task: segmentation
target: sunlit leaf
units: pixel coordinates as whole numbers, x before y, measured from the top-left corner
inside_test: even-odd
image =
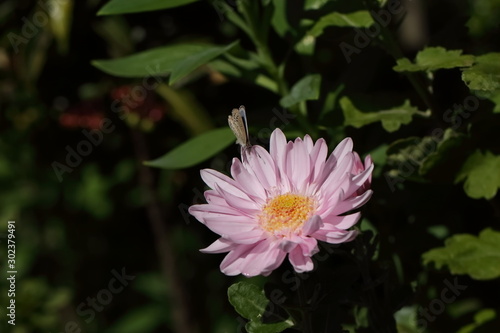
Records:
[[[383,110],[375,112],[363,112],[356,108],[348,97],[342,97],[340,100],[340,105],[343,111],[345,120],[344,123],[345,126],[352,126],[356,128],[360,128],[369,124],[380,121],[384,129],[389,132],[393,132],[399,129],[401,125],[406,125],[410,123],[414,115],[429,116],[430,112],[421,112],[415,107],[411,106],[410,102],[406,100],[403,105],[386,110]]]
[[[474,65],[471,67],[464,70],[462,74],[462,78],[463,80],[471,90],[492,91],[500,90],[500,53],[490,53],[476,57]]]
[[[490,321],[496,318],[497,315],[495,310],[493,309],[482,309],[474,315],[474,322],[465,326],[460,329],[457,333],[472,333],[476,330],[475,329],[481,326],[485,323]]]
[[[320,91],[321,79],[321,75],[317,74],[313,74],[305,77],[298,81],[292,88],[289,95],[283,97],[280,101],[280,105],[284,107],[289,107],[301,102],[308,100],[314,100],[318,99]]]
[[[494,197],[500,187],[500,156],[492,154],[491,152],[487,151],[483,154],[480,150],[476,150],[473,154],[469,156],[465,163],[462,167],[455,179],[456,183],[464,181],[464,189],[467,195],[472,198],[477,199],[481,198],[490,199]]]
[[[500,277],[500,233],[489,228],[482,231],[478,237],[468,234],[457,234],[447,239],[444,247],[432,249],[422,255],[424,265],[433,261],[438,269],[445,265],[448,266],[452,274],[469,274],[473,279],[484,280],[492,279]]]
[[[235,141],[234,136],[229,127],[211,130],[193,138],[175,148],[166,154],[154,160],[144,162],[145,165],[155,167],[169,169],[177,169],[186,168],[202,162],[212,157]]]
[[[200,66],[209,62],[220,55],[226,52],[237,44],[237,41],[227,46],[218,46],[207,44],[181,44],[152,49],[121,58],[109,60],[95,60],[91,63],[96,67],[109,74],[122,77],[142,77],[167,75],[170,74],[170,78],[169,83],[171,84],[188,74]]]
[[[374,23],[373,19],[368,11],[363,10],[350,13],[344,13],[334,12],[320,18],[319,20],[312,28],[308,33],[313,36],[316,37],[322,34],[325,28],[332,26],[343,27],[364,27],[366,28],[370,26]]]
[[[68,45],[70,36],[73,11],[73,1],[71,0],[61,1],[51,0],[50,8],[49,12],[50,18],[50,26],[53,33],[57,41],[59,52],[63,53],[67,52]]]
[[[206,49],[200,52],[192,54],[177,63],[172,70],[169,82],[171,84],[175,83],[179,79],[185,76],[200,66],[205,64],[224,53],[228,51],[238,43],[238,40],[224,47],[213,47],[209,49]]]
[[[204,52],[215,46],[208,44],[176,44],[152,49],[121,58],[108,60],[96,60],[92,61],[93,65],[103,71],[114,76],[125,77],[143,77],[155,75],[168,75],[180,61],[193,54]]]
[[[306,0],[304,4],[304,9],[307,10],[315,10],[319,9],[325,5],[330,0]]]
[[[418,53],[415,59],[415,63],[406,58],[398,59],[397,64],[393,69],[398,72],[409,71],[434,71],[440,69],[446,69],[460,67],[467,67],[472,65],[474,61],[474,56],[470,55],[462,55],[462,50],[447,50],[442,47],[428,47]]]
[[[171,8],[182,6],[198,1],[199,0],[111,0],[103,6],[97,13],[99,15],[113,15],[129,13],[135,13],[148,11],[152,11]]]
[[[191,91],[184,89],[175,89],[165,84],[159,84],[155,91],[167,101],[170,106],[169,112],[167,115],[185,126],[192,135],[197,135],[213,128],[213,121],[208,113],[198,101]]]
[[[262,318],[270,301],[266,297],[263,290],[252,284],[244,282],[240,282],[232,285],[228,288],[228,295],[229,301],[240,315],[249,320],[246,326],[247,331],[251,333],[252,332],[267,333],[280,332],[294,325],[293,321],[289,318],[282,318],[283,320],[279,322],[267,324],[262,322]]]

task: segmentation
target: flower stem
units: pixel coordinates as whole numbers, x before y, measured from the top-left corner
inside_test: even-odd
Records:
[[[299,275],[299,273],[295,272],[296,277],[299,282],[298,287],[298,293],[299,305],[302,311],[303,316],[302,327],[302,333],[313,333],[311,317],[310,312],[310,307],[308,303],[307,293],[305,285],[305,279],[302,279]]]
[[[283,97],[288,95],[290,91],[283,74],[284,70],[277,65],[276,64],[273,59],[272,54],[268,46],[267,38],[268,34],[268,26],[264,23],[259,23],[258,12],[258,1],[240,1],[239,11],[240,11],[248,26],[248,35],[253,42],[256,48],[258,57],[262,65],[276,83],[277,85],[279,95]],[[307,112],[305,104],[302,107],[303,111],[301,113],[301,108],[299,104],[289,108],[297,118],[299,123],[307,133],[314,137],[318,136],[316,128],[312,125],[307,117]],[[269,10],[267,7],[263,10]]]
[[[406,72],[404,73],[422,100],[434,115],[438,109],[430,92],[427,88],[425,82],[423,82],[421,74],[410,72]],[[391,31],[389,30],[388,25],[383,25],[383,23],[380,27],[381,34],[383,38],[383,43],[386,47],[386,51],[396,60],[404,58],[403,52],[401,50]],[[377,1],[370,0],[364,1],[365,5],[372,15],[378,10],[380,9]]]

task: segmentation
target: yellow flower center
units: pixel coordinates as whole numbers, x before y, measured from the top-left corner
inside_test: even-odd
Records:
[[[304,223],[312,216],[315,209],[315,201],[309,197],[289,193],[274,197],[263,208],[262,212],[259,216],[259,220],[263,229],[271,233],[276,234],[276,233],[283,234],[296,231],[301,228]]]

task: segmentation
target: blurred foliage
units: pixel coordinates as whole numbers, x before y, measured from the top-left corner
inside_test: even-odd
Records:
[[[496,332],[499,326],[498,224],[500,217],[500,141],[498,136],[500,104],[499,0],[426,1],[422,2],[322,0],[291,1],[95,0],[5,0],[0,5],[0,197],[2,206],[0,224],[0,304],[9,303],[6,264],[7,221],[15,219],[16,263],[16,327],[1,321],[2,330],[16,332],[189,332],[292,331],[289,326],[301,324],[295,297],[279,282],[296,283],[286,264],[269,278],[226,277],[217,269],[221,258],[198,253],[215,237],[186,213],[190,204],[203,202],[203,186],[197,170],[208,167],[227,172],[232,158],[239,155],[226,123],[231,109],[243,104],[247,107],[252,142],[266,146],[271,130],[280,126],[290,138],[307,134],[314,138],[325,137],[331,148],[346,136],[353,137],[356,151],[371,155],[375,162],[372,200],[363,211],[362,234],[353,242],[334,249],[323,243],[317,261],[328,252],[318,271],[303,284],[314,297],[314,317],[331,319],[326,327],[315,326],[316,331],[385,332]],[[442,296],[455,278],[466,288],[449,303]],[[134,279],[117,287],[115,273],[124,270]],[[437,301],[446,305],[435,314]],[[336,276],[335,281],[321,279],[329,274]],[[433,321],[422,314],[431,309]],[[276,302],[274,290],[284,295]]]

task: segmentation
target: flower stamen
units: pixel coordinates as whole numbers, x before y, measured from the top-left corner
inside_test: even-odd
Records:
[[[279,195],[271,199],[264,207],[261,214],[259,216],[260,223],[263,229],[272,234],[287,234],[291,232],[294,233],[299,230],[308,219],[312,216],[316,206],[315,202],[312,198],[295,194],[287,193],[288,194]]]

